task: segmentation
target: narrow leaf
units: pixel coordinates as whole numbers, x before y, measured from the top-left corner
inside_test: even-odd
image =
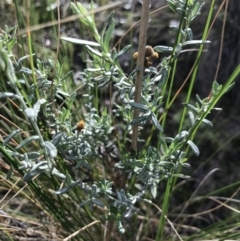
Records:
[[[49,142],[51,141],[46,141],[41,145],[44,147],[48,150],[49,155],[53,158],[55,158],[57,155],[57,150],[53,143]]]
[[[211,121],[207,119],[203,119],[202,122],[212,127],[213,127],[213,125]]]
[[[165,84],[168,78],[168,70],[165,68],[164,67],[161,71],[161,78],[158,85],[159,88],[162,88]]]
[[[3,98],[8,98],[6,97],[11,98],[16,98],[20,99],[20,96],[17,95],[9,92],[3,92],[5,93],[0,93],[0,99]]]
[[[194,114],[198,115],[198,109],[192,105],[187,103],[183,103],[182,105],[190,110],[194,112]]]
[[[98,89],[99,87],[100,89],[104,87],[113,80],[110,78],[109,79],[103,82],[98,85]]]
[[[157,186],[156,185],[152,185],[151,188],[151,194],[154,199],[156,198],[157,194]]]
[[[91,46],[98,47],[101,45],[96,42],[89,41],[87,40],[79,39],[68,37],[61,37],[62,40],[72,43],[76,44],[85,45]]]
[[[87,48],[90,53],[92,53],[92,54],[102,58],[103,56],[99,51],[94,49],[87,45],[86,46]]]
[[[113,17],[113,13],[111,13],[107,18],[106,22],[105,23],[103,33],[102,35],[103,43],[102,43],[106,51],[107,51],[109,47],[109,43],[111,38],[112,37],[115,26],[114,20]]]
[[[151,120],[152,120],[155,127],[161,132],[163,131],[163,129],[159,122],[158,121],[158,120],[155,114],[151,114]]]
[[[188,140],[187,143],[191,148],[196,156],[199,156],[200,153],[198,147],[190,140]]]
[[[182,174],[173,174],[174,177],[186,179],[190,178],[190,176]]]
[[[166,137],[163,139],[167,142],[165,143],[171,143],[175,140],[174,139],[170,137]]]
[[[118,58],[129,50],[132,46],[130,45],[125,46],[122,50],[121,50],[117,53],[118,54],[114,56],[113,60],[117,59]]]
[[[31,136],[27,138],[18,145],[15,149],[18,150],[23,147],[27,144],[32,141],[35,141],[40,139],[39,136],[35,135],[33,136]]]
[[[156,52],[172,52],[173,50],[173,48],[172,47],[164,46],[158,45],[160,46],[155,46],[154,49]]]
[[[151,117],[148,115],[143,115],[141,116],[137,118],[136,118],[130,122],[130,125],[135,125],[147,120],[148,119]]]
[[[206,41],[202,40],[189,40],[191,41],[187,41],[183,43],[183,46],[197,44],[198,45],[203,44],[207,44],[211,43],[211,41],[205,40]]]
[[[148,107],[142,104],[134,102],[129,102],[130,105],[135,108],[143,111],[148,111]]]
[[[3,146],[7,145],[10,140],[16,135],[20,132],[22,131],[19,129],[18,129],[9,134],[5,140],[3,142]]]
[[[192,111],[188,111],[189,119],[190,117],[191,125],[193,126],[195,122],[195,117]]]

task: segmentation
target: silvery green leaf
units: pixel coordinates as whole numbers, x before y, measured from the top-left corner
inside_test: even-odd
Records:
[[[42,162],[36,164],[24,175],[23,180],[26,182],[30,181],[32,178],[39,174],[44,172],[47,168],[48,170],[48,166],[46,161],[42,161]]]
[[[199,103],[202,104],[203,102],[198,94],[196,94],[196,98]]]
[[[143,111],[148,111],[149,108],[146,106],[142,104],[134,102],[129,102],[130,105],[135,108]]]
[[[62,96],[69,97],[70,95],[68,93],[61,90],[57,90],[57,94],[61,94]]]
[[[143,115],[141,116],[137,118],[136,118],[129,123],[131,125],[135,125],[147,120],[148,119],[150,118],[150,115]]]
[[[195,115],[198,115],[198,109],[192,105],[187,103],[185,103],[181,104],[185,107],[186,107],[192,111],[193,111]]]
[[[105,76],[110,76],[114,73],[113,72],[109,71],[108,72],[106,71],[102,74]]]
[[[187,39],[189,39],[191,41],[193,38],[193,33],[191,29],[192,28],[187,28],[185,31],[187,35]]]
[[[29,162],[23,161],[19,162],[21,163],[21,166],[19,166],[20,171],[22,169],[24,169],[31,168],[32,166],[33,165]]]
[[[128,78],[130,79],[135,76],[135,74],[141,69],[139,68],[134,68],[134,70],[130,73]]]
[[[25,73],[23,74],[31,75],[32,74],[32,70],[29,69],[25,67],[22,67],[20,70],[20,72]]]
[[[181,164],[184,168],[185,167],[189,168],[190,166],[190,164],[185,162],[181,162]]]
[[[180,133],[176,135],[175,139],[178,139],[178,141],[183,139],[189,135],[188,131],[184,131],[180,132]]]
[[[96,42],[94,42],[86,40],[79,39],[68,37],[61,37],[62,40],[76,44],[85,45],[97,47],[101,45]]]
[[[101,41],[101,46],[103,46],[105,50],[106,51],[107,51],[109,47],[109,43],[111,38],[112,37],[115,26],[114,18],[114,14],[112,12],[106,19],[102,32]]]
[[[132,213],[132,209],[131,208],[127,210],[128,211],[124,213],[124,217],[125,219],[129,219],[131,217]]]
[[[57,146],[62,139],[63,135],[63,133],[59,132],[61,133],[57,133],[54,135],[52,143],[56,146]]]
[[[166,152],[167,154],[168,148],[166,141],[160,136],[159,135],[159,139],[161,146],[160,147],[164,155]]]
[[[14,131],[7,136],[7,138],[5,138],[4,142],[3,140],[3,145],[4,147],[7,143],[8,145],[8,143],[14,136],[20,132],[22,131],[19,129],[18,129]]]
[[[86,46],[90,53],[92,53],[92,54],[102,58],[103,56],[99,51],[94,49],[87,45],[88,46]]]
[[[151,114],[151,120],[152,120],[155,127],[161,132],[163,131],[163,129],[158,120],[155,114]]]
[[[27,59],[31,56],[35,56],[35,54],[31,54],[33,55],[27,55],[20,58],[19,59],[17,63],[19,67],[21,65],[23,61]]]
[[[176,3],[174,1],[168,0],[167,3],[168,1],[168,5],[171,10],[175,12],[176,10]]]
[[[20,99],[21,97],[15,94],[8,92],[3,92],[5,93],[0,93],[0,98],[7,98],[7,97],[11,98],[15,98]]]
[[[183,45],[181,44],[183,43],[178,43],[175,49],[176,53],[180,52],[180,50],[181,50]]]
[[[160,46],[155,46],[153,49],[157,52],[172,52],[173,50],[173,48],[171,47],[159,45]]]
[[[129,97],[130,99],[133,98],[135,91],[135,86],[134,86],[130,89],[129,93]]]
[[[156,198],[157,194],[157,185],[152,185],[151,188],[151,194],[154,199]]]
[[[23,147],[27,144],[32,141],[35,141],[40,139],[39,136],[35,135],[33,136],[31,136],[27,138],[18,145],[15,149],[18,150]]]
[[[65,180],[66,176],[62,173],[61,173],[54,167],[51,173],[53,175],[54,175],[63,180]]]
[[[126,46],[115,55],[113,59],[114,60],[118,58],[129,50],[132,46],[130,45],[128,45]]]
[[[55,191],[55,193],[56,195],[60,195],[66,193],[68,190],[77,185],[82,181],[78,180],[74,182],[72,182],[68,185],[65,187],[59,190]]]
[[[104,87],[111,82],[111,78],[109,78],[109,79],[103,82],[98,85],[98,89],[99,87],[100,89]],[[106,78],[105,77],[105,79],[106,79]]]
[[[30,159],[35,159],[40,157],[41,155],[41,153],[35,152],[29,152],[31,153],[27,153],[27,157]]]
[[[28,171],[23,177],[23,181],[27,182],[31,180],[32,180],[32,178],[39,174],[43,172],[44,171],[38,170],[34,170],[36,171]]]
[[[158,73],[157,69],[151,66],[152,67],[148,67],[146,70],[145,68],[145,73],[150,73],[148,74],[152,73],[157,75]],[[150,76],[145,76],[148,77]]]
[[[123,234],[125,231],[125,230],[121,222],[122,221],[117,220],[116,223],[117,228],[119,232]]]
[[[161,80],[162,78],[162,74],[160,74],[156,76],[153,80],[153,82],[157,82]]]
[[[173,174],[172,176],[180,178],[186,179],[190,178],[190,176],[182,174]]]
[[[158,87],[161,88],[164,86],[168,78],[168,70],[165,68],[164,67],[161,71],[161,79],[159,80]]]
[[[117,86],[121,86],[128,87],[128,88],[133,86],[133,84],[125,81],[123,81],[127,78],[124,77],[122,78],[121,78],[119,82],[114,85]]]
[[[181,15],[183,15],[184,14],[183,9],[183,8],[176,8],[176,12]]]
[[[55,158],[57,155],[57,150],[53,143],[49,142],[51,141],[46,141],[41,145],[44,147],[48,150],[49,155],[53,158]]]
[[[165,137],[164,139],[167,143],[171,143],[175,140],[173,138],[169,137]]]
[[[191,123],[192,127],[194,125],[195,121],[195,117],[192,111],[188,111],[189,116]]]
[[[67,191],[72,187],[68,186],[66,187],[65,187],[61,189],[54,192],[56,195],[61,195],[67,192]]]
[[[97,73],[95,72],[103,71],[103,69],[101,68],[87,68],[86,71],[88,72],[92,72]]]
[[[211,121],[206,119],[203,119],[202,122],[212,127],[213,127],[213,125]]]
[[[176,157],[177,156],[178,156],[180,152],[179,150],[182,149],[182,148],[185,143],[185,141],[179,141],[178,138],[176,138],[170,147],[172,149],[173,147],[174,152],[172,158],[175,159]]]
[[[200,3],[198,2],[196,2],[194,7],[191,13],[192,17],[191,15],[190,21],[193,21],[195,17],[196,17],[201,14],[201,10],[205,3],[204,1],[200,6]]]
[[[92,82],[96,83],[101,81],[105,79],[106,79],[106,77],[102,75],[97,76],[96,78],[92,79]]]
[[[199,156],[200,153],[198,147],[190,140],[188,140],[187,143],[191,148],[196,156]]]
[[[30,171],[32,171],[36,170],[40,168],[42,170],[48,169],[48,165],[47,161],[42,161],[38,163],[37,163],[32,166]]]
[[[200,45],[201,44],[207,44],[211,43],[211,41],[205,40],[206,41],[202,40],[189,40],[191,41],[187,41],[183,43],[183,46],[196,44]]]

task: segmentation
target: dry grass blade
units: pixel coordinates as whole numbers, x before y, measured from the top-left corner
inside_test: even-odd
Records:
[[[69,236],[67,238],[63,239],[63,241],[67,241],[71,240],[71,238],[75,237],[77,235],[81,232],[90,227],[98,223],[99,223],[101,222],[97,220],[93,222],[80,229]]]

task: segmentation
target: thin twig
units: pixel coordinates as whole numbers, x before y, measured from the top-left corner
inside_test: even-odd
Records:
[[[144,69],[145,49],[146,45],[147,35],[148,24],[149,14],[149,6],[151,2],[151,0],[146,0],[144,1],[143,1],[141,17],[140,29],[139,38],[138,54],[137,65],[137,69],[140,69],[137,73],[137,75],[135,83],[135,96],[134,100],[136,103],[140,103],[142,88],[142,81]],[[137,145],[138,129],[138,125],[133,125],[132,144],[132,150],[137,150]],[[133,119],[139,117],[139,109],[134,109]]]

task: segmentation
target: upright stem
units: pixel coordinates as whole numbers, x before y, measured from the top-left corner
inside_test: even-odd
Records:
[[[144,70],[145,53],[147,34],[148,25],[149,13],[149,8],[151,1],[152,0],[144,0],[143,3],[142,7],[141,20],[140,26],[139,41],[138,51],[137,68],[139,70],[137,73],[135,84],[135,96],[134,100],[136,103],[140,103],[142,88],[142,82]],[[132,144],[132,150],[137,150],[138,129],[138,125],[133,125]],[[133,119],[139,117],[139,109],[134,109]]]

